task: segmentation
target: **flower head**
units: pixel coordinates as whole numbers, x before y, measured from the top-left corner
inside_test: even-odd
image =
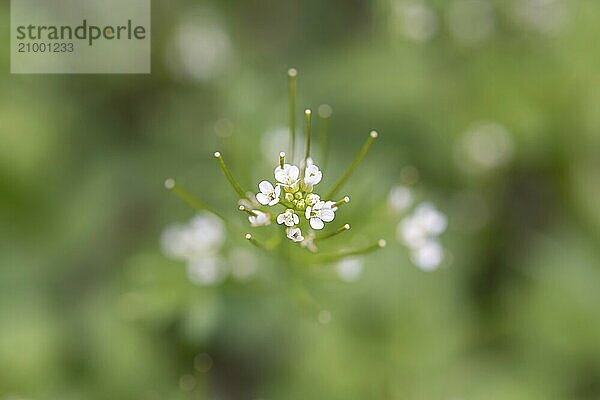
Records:
[[[290,87],[290,133],[289,150],[291,160],[300,159],[299,163],[286,162],[286,152],[280,151],[278,162],[273,171],[274,179],[263,180],[258,184],[259,192],[255,195],[244,190],[225,161],[220,151],[215,152],[214,156],[225,177],[237,195],[239,210],[247,214],[248,221],[252,227],[260,227],[272,224],[272,215],[277,215],[276,220],[289,240],[312,252],[317,252],[320,242],[350,230],[350,225],[346,224],[318,235],[315,231],[325,229],[325,224],[333,221],[340,206],[349,202],[349,196],[339,201],[331,200],[348,180],[368,152],[378,134],[374,131],[370,132],[365,143],[346,170],[336,182],[332,182],[328,193],[323,196],[315,192],[315,188],[326,176],[311,157],[312,113],[308,108],[304,113],[306,123],[304,135],[305,142],[303,158],[297,157],[295,142],[295,92],[297,71],[291,68],[288,72]],[[195,208],[210,210],[224,220],[226,218],[170,179],[164,185],[174,192],[183,200]],[[384,240],[378,242],[363,249],[348,251],[339,251],[322,259],[339,258],[366,253],[383,247]],[[267,250],[273,249],[280,241],[270,239],[265,243],[247,231],[245,238],[257,247]],[[323,113],[319,111],[320,118],[326,119],[331,117],[331,108],[327,107]],[[281,206],[284,210],[277,213],[269,212],[267,207]],[[323,123],[324,130],[319,130],[319,134],[328,134],[328,123]],[[227,223],[228,227],[232,228],[236,225]]]

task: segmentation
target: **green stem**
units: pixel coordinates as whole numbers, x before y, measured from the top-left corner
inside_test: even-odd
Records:
[[[350,202],[350,198],[347,196],[344,197],[344,198],[338,201],[333,204],[333,207],[338,207],[338,206],[346,204]]]
[[[284,169],[285,159],[286,153],[284,152],[280,152],[279,159],[279,164],[280,168]]]
[[[255,239],[250,233],[246,233],[245,235],[245,239],[247,240],[255,246],[263,250],[269,250],[269,248],[266,244]]]
[[[227,220],[220,213],[192,194],[184,187],[178,184],[172,179],[167,179],[165,182],[165,187],[170,190],[174,193],[182,200],[193,208],[200,211],[208,211],[214,214],[226,222]]]
[[[378,137],[378,133],[376,131],[372,131],[366,141],[357,155],[345,172],[330,191],[326,197],[327,198],[333,197],[351,175],[358,166],[362,160],[366,155],[375,139]]]
[[[306,138],[305,155],[304,159],[304,163],[305,167],[307,165],[307,161],[310,156],[311,134],[311,130],[312,126],[311,119],[312,113],[310,109],[305,109],[306,130],[305,134]]]
[[[241,205],[237,208],[241,211],[246,213],[251,216],[258,216],[258,214],[256,211],[248,209],[245,206]]]
[[[247,198],[245,191],[241,187],[236,181],[233,177],[229,169],[225,163],[220,152],[214,152],[214,156],[217,160],[221,169],[229,182],[238,195],[242,198]]]
[[[382,248],[386,246],[386,242],[384,239],[380,239],[378,242],[364,248],[355,250],[346,251],[342,251],[334,254],[324,255],[318,257],[318,262],[324,263],[333,262],[340,260],[347,257],[353,256],[364,255],[370,253],[374,251]]]
[[[290,151],[292,162],[293,162],[295,153],[294,153],[296,137],[296,112],[297,80],[298,71],[294,68],[290,68],[288,71],[288,104],[290,136]]]
[[[321,138],[322,144],[320,164],[323,169],[327,168],[328,155],[329,151],[330,139],[330,132],[332,112],[332,108],[328,104],[324,104],[318,107],[319,124],[320,130],[318,136]]]
[[[313,240],[317,241],[321,241],[335,236],[339,234],[347,231],[351,229],[351,228],[350,224],[346,224],[332,232],[319,237],[317,237]]]

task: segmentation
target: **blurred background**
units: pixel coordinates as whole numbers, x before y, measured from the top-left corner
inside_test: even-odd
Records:
[[[524,0],[178,1],[153,1],[152,75],[9,75],[9,51],[0,54],[0,244],[0,400],[87,399],[329,399],[600,399],[600,46],[600,3],[590,0]],[[379,252],[328,268],[338,274],[307,275],[301,290],[290,286],[281,260],[252,247],[240,237],[228,233],[214,250],[226,275],[189,279],[184,262],[170,259],[161,248],[161,233],[173,223],[185,223],[196,213],[163,188],[164,178],[173,177],[242,225],[245,217],[236,212],[236,199],[211,156],[221,149],[238,180],[249,190],[271,175],[287,126],[287,68],[299,70],[298,108],[332,106],[331,142],[316,160],[324,171],[324,186],[333,184],[373,128],[381,136],[345,191],[353,200],[344,216],[354,225],[349,246],[384,237],[389,245]],[[448,229],[439,238],[444,248],[444,260],[435,272],[420,270],[395,232],[412,198],[430,201],[448,218]],[[9,24],[0,25],[2,48],[9,49]],[[1,3],[0,18],[9,21],[9,2]]]

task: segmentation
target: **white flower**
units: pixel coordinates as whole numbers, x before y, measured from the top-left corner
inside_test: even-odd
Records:
[[[300,229],[296,227],[297,228],[287,228],[286,230],[286,234],[288,238],[294,242],[301,242],[305,239],[304,238]]]
[[[292,209],[288,209],[283,213],[278,215],[277,219],[277,223],[280,224],[284,224],[289,227],[291,227],[298,224],[299,223],[299,219],[298,215],[294,213]]]
[[[163,233],[161,239],[163,250],[167,256],[175,259],[189,261],[209,256],[217,252],[225,239],[224,226],[220,219],[211,214],[204,213],[195,217],[187,224],[168,227]]]
[[[267,205],[272,206],[278,203],[280,195],[281,189],[279,186],[274,187],[269,181],[263,181],[259,183],[259,188],[260,192],[255,196],[258,202],[263,205]]]
[[[271,215],[258,210],[253,210],[254,215],[247,216],[252,227],[254,227],[267,226],[271,224]]]
[[[347,258],[338,262],[335,266],[336,271],[339,277],[344,281],[349,282],[353,282],[357,281],[362,273],[363,267],[363,261],[358,258]]]
[[[304,183],[311,191],[313,186],[318,184],[322,178],[322,172],[320,171],[318,166],[314,164],[311,164],[306,166],[305,172]]]
[[[444,256],[444,250],[436,238],[447,228],[447,220],[445,215],[440,212],[430,203],[423,203],[416,208],[412,215],[407,216],[398,224],[397,231],[398,240],[404,242],[409,248],[411,252],[411,261],[422,270],[431,271],[437,268],[443,260]]]
[[[430,240],[421,246],[412,250],[411,255],[411,259],[414,264],[425,271],[432,271],[438,268],[444,257],[444,251],[441,245],[435,240]]]
[[[318,201],[314,206],[310,206],[306,208],[305,216],[310,222],[311,228],[318,230],[322,229],[324,226],[324,222],[331,222],[336,217],[334,212],[337,208],[336,207],[332,208],[333,202],[328,202]]]
[[[447,224],[447,219],[445,215],[440,212],[430,203],[423,203],[417,207],[414,214],[419,221],[427,232],[434,235],[438,235],[445,231]]]
[[[312,206],[314,205],[320,201],[320,196],[317,194],[311,193],[306,196],[306,198],[305,202],[308,206]]]
[[[193,283],[203,285],[210,285],[218,283],[224,279],[226,275],[222,261],[217,254],[225,239],[224,225],[221,220],[212,214],[204,213],[195,217],[187,224],[174,226],[166,229],[161,238],[164,251],[168,257],[187,262],[187,272],[189,280]]]
[[[299,177],[299,169],[295,165],[285,164],[282,169],[279,165],[275,170],[274,175],[276,180],[281,184],[287,187],[292,188],[298,183]]]
[[[445,216],[437,210],[434,206],[429,203],[423,203],[415,210],[413,214],[408,216],[401,221],[397,228],[397,235],[399,240],[403,242],[408,246],[412,248],[416,248],[425,244],[431,236],[435,236],[440,234],[447,228],[447,220]]]

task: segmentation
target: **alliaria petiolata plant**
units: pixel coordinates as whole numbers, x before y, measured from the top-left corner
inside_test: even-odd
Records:
[[[353,256],[365,254],[386,246],[386,241],[382,239],[375,240],[371,245],[353,249],[343,245],[337,251],[321,252],[321,244],[327,240],[351,230],[351,225],[346,221],[339,223],[338,211],[350,205],[350,197],[337,195],[367,154],[371,146],[378,136],[377,132],[373,131],[369,133],[365,142],[359,152],[340,178],[331,185],[328,191],[321,193],[320,189],[327,181],[326,176],[311,155],[312,127],[312,113],[310,109],[305,109],[304,153],[296,155],[296,101],[297,71],[291,68],[288,72],[289,106],[289,150],[274,155],[274,166],[272,177],[256,183],[256,192],[246,191],[234,177],[221,152],[215,152],[214,156],[227,181],[238,197],[237,209],[246,215],[246,219],[249,230],[245,232],[221,213],[208,205],[172,179],[166,181],[165,186],[194,208],[211,212],[220,218],[231,233],[242,236],[255,246],[268,251],[276,251],[295,264],[308,263],[312,264],[336,262]],[[360,273],[361,266],[355,262],[339,267],[339,274],[349,280],[355,279]],[[260,240],[255,232],[270,225],[278,226],[276,235]],[[303,254],[293,253],[285,250],[290,245],[303,249]],[[322,134],[327,135],[329,130],[324,130]],[[330,108],[327,113],[329,118],[331,112]]]

